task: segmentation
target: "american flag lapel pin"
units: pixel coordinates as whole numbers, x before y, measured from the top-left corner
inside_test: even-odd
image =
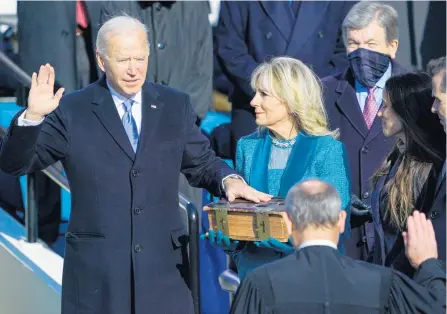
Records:
[[[152,104],[151,103],[151,108],[156,109],[158,107],[156,105]]]

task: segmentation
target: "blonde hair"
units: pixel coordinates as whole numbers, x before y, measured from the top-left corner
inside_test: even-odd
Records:
[[[302,130],[311,135],[318,136],[327,136],[338,137],[338,130],[331,131],[328,127],[328,121],[322,98],[322,91],[321,84],[317,76],[303,63],[296,59],[288,57],[276,57],[259,65],[252,74],[251,85],[254,90],[262,89],[285,104],[298,129]]]

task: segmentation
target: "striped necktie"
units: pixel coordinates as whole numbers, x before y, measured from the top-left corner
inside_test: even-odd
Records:
[[[129,99],[123,103],[123,107],[125,111],[125,112],[122,118],[122,122],[127,135],[133,148],[134,152],[136,152],[138,145],[138,137],[139,139],[138,130],[136,124],[136,122],[132,114],[132,106],[134,102],[133,100]]]

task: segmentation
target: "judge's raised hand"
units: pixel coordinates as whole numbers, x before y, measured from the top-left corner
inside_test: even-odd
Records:
[[[254,189],[247,184],[243,180],[236,178],[229,178],[224,181],[226,196],[229,202],[233,202],[236,198],[241,198],[258,203],[261,202],[266,202],[271,200],[272,195],[266,194],[258,191]]]
[[[418,211],[414,211],[407,221],[407,231],[403,233],[403,237],[407,256],[412,266],[416,269],[425,261],[429,259],[438,257],[437,244],[433,227],[431,220],[427,219],[424,214]]]
[[[54,94],[55,73],[54,68],[47,64],[45,66],[41,66],[38,74],[33,73],[31,87],[28,99],[28,106],[25,115],[25,119],[35,121],[39,121],[56,109],[65,89],[61,88]]]

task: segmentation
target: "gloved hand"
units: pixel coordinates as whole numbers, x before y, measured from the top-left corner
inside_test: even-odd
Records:
[[[261,241],[257,241],[253,242],[254,245],[261,248],[268,248],[273,249],[278,252],[286,254],[291,254],[294,250],[294,248],[291,237],[290,239],[289,237],[289,241],[285,243],[281,242],[274,238],[271,237],[267,240]]]
[[[352,213],[356,216],[369,216],[371,213],[371,207],[362,201],[354,194],[352,194],[351,197],[351,209]]]
[[[225,251],[234,251],[236,250],[239,243],[239,241],[235,240],[231,240],[228,236],[224,236],[222,232],[223,231],[218,231],[216,236],[216,232],[213,230],[209,230],[208,235],[204,234],[201,235],[201,239],[205,240],[206,238],[214,247],[219,248]]]
[[[362,201],[354,194],[352,194],[351,197],[351,215],[350,219],[351,228],[356,228],[360,226],[362,226],[366,223],[372,221],[371,207]]]

